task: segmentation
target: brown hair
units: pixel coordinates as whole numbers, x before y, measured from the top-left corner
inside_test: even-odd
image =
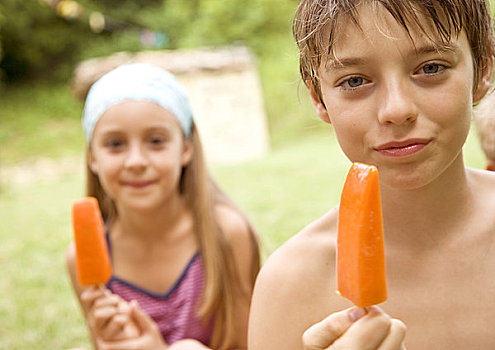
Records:
[[[488,7],[488,1],[480,0],[350,0],[301,0],[293,19],[293,34],[299,49],[300,59],[300,72],[303,80],[306,84],[310,82],[321,100],[321,90],[317,72],[322,62],[322,57],[328,56],[335,58],[333,50],[337,34],[345,23],[350,21],[359,26],[358,7],[365,2],[375,6],[382,5],[405,30],[409,35],[411,26],[419,29],[434,43],[440,46],[450,41],[453,36],[457,36],[461,31],[465,30],[473,57],[474,73],[474,86],[476,86],[480,77],[488,68],[494,53],[494,44],[492,20]],[[425,17],[431,19],[432,27],[436,33],[436,38],[432,38],[428,33],[430,28],[425,28],[421,21]]]
[[[246,298],[250,298],[252,290],[246,291],[238,290],[240,285],[233,263],[234,258],[231,247],[216,221],[214,209],[216,205],[221,204],[231,207],[243,216],[249,228],[252,246],[251,267],[251,289],[253,288],[255,279],[260,267],[260,254],[257,236],[250,222],[235,205],[221,190],[209,175],[205,163],[199,135],[193,123],[189,138],[193,145],[193,158],[183,169],[179,184],[180,191],[193,214],[194,220],[194,230],[199,246],[205,269],[205,282],[201,304],[199,308],[199,315],[205,323],[214,316],[215,326],[212,341],[212,347],[224,349],[234,346],[234,337],[239,332],[235,328],[236,303],[233,297],[234,291]],[[104,220],[108,222],[117,216],[116,208],[113,202],[105,193],[97,177],[88,166],[87,171],[87,194],[98,199]]]

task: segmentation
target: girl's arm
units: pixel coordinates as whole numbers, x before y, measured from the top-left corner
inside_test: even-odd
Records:
[[[234,290],[234,296],[236,307],[236,337],[233,349],[247,349],[247,337],[249,317],[249,312],[252,294],[254,288],[253,281],[253,257],[259,257],[259,254],[254,254],[253,249],[259,249],[259,247],[254,245],[249,225],[245,218],[235,209],[226,205],[216,205],[216,210],[217,220],[221,229],[224,233],[231,247],[239,285]]]
[[[136,326],[130,318],[130,309],[129,304],[118,296],[111,293],[108,289],[103,286],[94,286],[84,287],[79,284],[76,276],[75,249],[72,243],[67,250],[66,259],[66,263],[70,277],[71,283],[77,298],[80,304],[89,329],[92,342],[95,349],[99,349],[96,339],[115,340],[137,337],[139,332]]]

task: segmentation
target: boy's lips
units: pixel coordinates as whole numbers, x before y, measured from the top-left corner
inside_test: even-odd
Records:
[[[373,149],[381,154],[390,157],[404,157],[409,156],[418,152],[428,145],[431,140],[427,139],[409,139],[402,141],[395,141],[386,143],[379,146]]]

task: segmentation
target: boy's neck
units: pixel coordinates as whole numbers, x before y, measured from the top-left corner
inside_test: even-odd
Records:
[[[402,190],[387,188],[382,188],[382,199],[384,228],[387,240],[392,245],[397,244],[404,247],[423,249],[429,244],[437,244],[441,241],[450,239],[459,232],[455,223],[462,222],[466,215],[471,215],[468,208],[472,208],[473,193],[468,183],[466,169],[462,166],[447,171],[433,182],[422,188],[413,190]]]

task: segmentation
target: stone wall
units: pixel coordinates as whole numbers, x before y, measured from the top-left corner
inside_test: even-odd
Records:
[[[83,100],[92,83],[105,73],[121,64],[136,62],[146,62],[162,67],[175,75],[188,92],[196,123],[201,136],[207,160],[212,163],[233,163],[258,158],[269,152],[269,136],[264,108],[262,91],[257,70],[255,56],[246,48],[241,46],[237,47],[211,48],[188,50],[162,51],[152,51],[136,53],[118,53],[111,56],[81,62],[76,68],[71,84],[74,94]]]

